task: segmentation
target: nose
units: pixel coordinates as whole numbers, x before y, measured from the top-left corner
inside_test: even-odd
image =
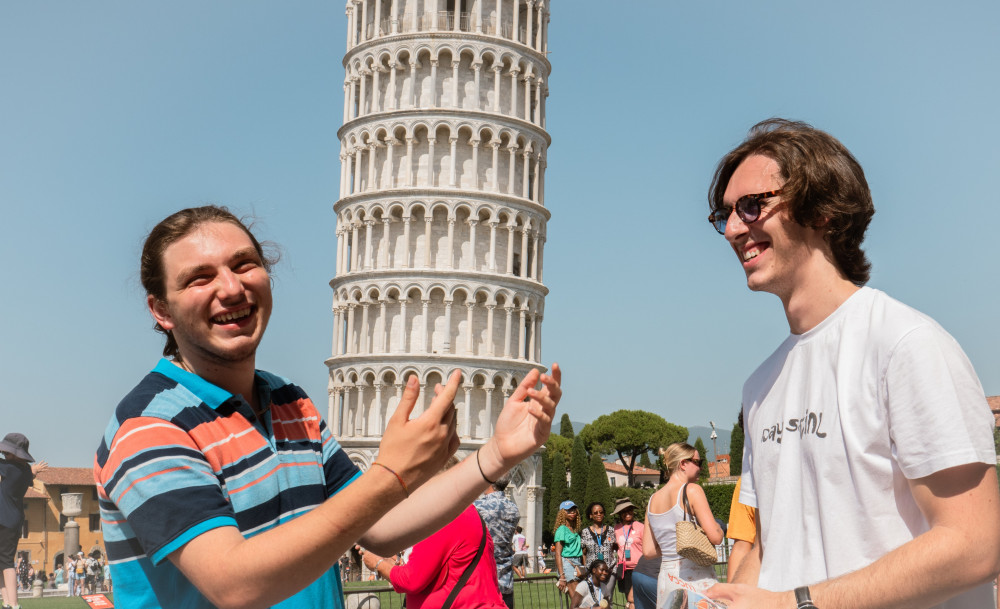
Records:
[[[724,235],[729,242],[732,242],[748,231],[747,225],[739,216],[734,208],[727,219]]]
[[[228,268],[224,268],[216,277],[217,293],[220,301],[228,301],[237,298],[243,297],[243,286],[237,274]]]

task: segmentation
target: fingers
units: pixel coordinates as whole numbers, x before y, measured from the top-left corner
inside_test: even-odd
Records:
[[[528,396],[529,392],[538,382],[540,375],[539,371],[536,369],[531,369],[512,394],[508,401],[518,402],[519,401],[524,401],[525,397]]]
[[[427,413],[437,413],[434,415],[443,422],[450,422],[449,417],[455,417],[453,401],[460,383],[462,374],[460,370],[455,370],[450,376],[445,386],[437,385],[435,388],[435,396],[428,409]]]
[[[393,424],[398,425],[406,422],[409,418],[415,405],[420,392],[419,382],[416,375],[411,375],[408,379],[402,396],[399,403],[396,408],[394,413],[390,419],[389,424]]]

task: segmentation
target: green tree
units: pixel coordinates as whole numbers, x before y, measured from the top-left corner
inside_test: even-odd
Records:
[[[702,460],[702,463],[699,475],[699,482],[703,482],[709,478],[709,461],[707,457],[703,441],[699,435],[694,444],[695,449],[697,450]]]
[[[572,423],[570,420],[568,413],[563,413],[560,422],[560,428],[559,435],[562,437],[572,441],[575,435]]]
[[[614,501],[612,494],[612,489],[608,481],[607,473],[604,465],[602,456],[596,452],[591,455],[587,480],[587,491],[583,504],[581,504],[581,510],[591,503],[596,502],[600,502],[606,509],[606,513],[610,516],[610,511],[613,507]]]
[[[628,474],[629,487],[634,486],[634,468],[638,457],[644,452],[657,451],[660,447],[685,440],[689,431],[684,427],[669,423],[659,415],[641,410],[619,410],[607,415],[602,415],[581,430],[580,434],[587,449],[592,453],[606,454],[614,452]]]
[[[739,476],[742,472],[742,460],[744,441],[744,434],[743,430],[738,424],[734,424],[730,440],[730,473],[734,476]]]
[[[573,439],[567,439],[559,435],[550,435],[546,443],[546,454],[551,459],[557,453],[561,454],[565,463],[570,463],[572,453]]]
[[[638,460],[638,464],[643,467],[649,468],[653,468],[653,464],[650,459],[648,452],[643,452],[640,456]]]
[[[581,437],[577,436],[573,441],[570,465],[570,497],[579,507],[582,515],[586,497],[589,462],[588,456]]]
[[[552,461],[555,453],[547,450],[542,456],[542,484],[545,489],[542,500],[543,531],[551,530],[552,523],[551,518],[552,486],[552,478],[551,474],[553,469]]]
[[[559,504],[563,501],[568,498],[568,491],[566,479],[566,463],[561,453],[554,453],[552,460],[552,465],[550,483],[550,488],[549,529],[551,529],[559,510]]]
[[[1000,427],[995,427],[994,433],[995,451],[1000,455]]]
[[[724,522],[728,522],[733,494],[736,484],[704,485],[704,490],[714,517]]]

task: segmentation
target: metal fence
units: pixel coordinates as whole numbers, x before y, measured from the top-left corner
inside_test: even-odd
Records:
[[[558,577],[555,573],[528,576],[527,578],[514,578],[514,606],[518,609],[569,609],[569,597],[559,592],[556,586]],[[403,609],[403,595],[394,591],[391,586],[383,582],[356,582],[344,584],[345,609]],[[612,607],[625,608],[625,597],[616,591],[612,601]]]

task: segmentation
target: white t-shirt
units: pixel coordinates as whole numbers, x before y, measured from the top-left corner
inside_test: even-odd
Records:
[[[872,288],[861,288],[819,325],[802,335],[792,335],[753,373],[743,388],[743,404],[746,427],[741,503],[759,508],[764,553],[758,585],[769,590],[785,590],[822,581],[863,567],[930,528],[911,494],[907,481],[967,463],[996,463],[992,435],[994,422],[975,371],[956,341],[928,317]],[[993,601],[991,585],[985,584],[937,607],[944,609],[978,609]]]
[[[576,587],[576,593],[583,596],[579,607],[586,609],[592,607],[599,606],[600,602],[604,597],[600,586],[592,583],[588,576],[586,579],[578,583]],[[590,589],[592,585],[593,590]]]
[[[528,554],[529,548],[526,542],[526,537],[521,533],[516,533],[512,539],[512,547],[514,548],[515,554]]]

